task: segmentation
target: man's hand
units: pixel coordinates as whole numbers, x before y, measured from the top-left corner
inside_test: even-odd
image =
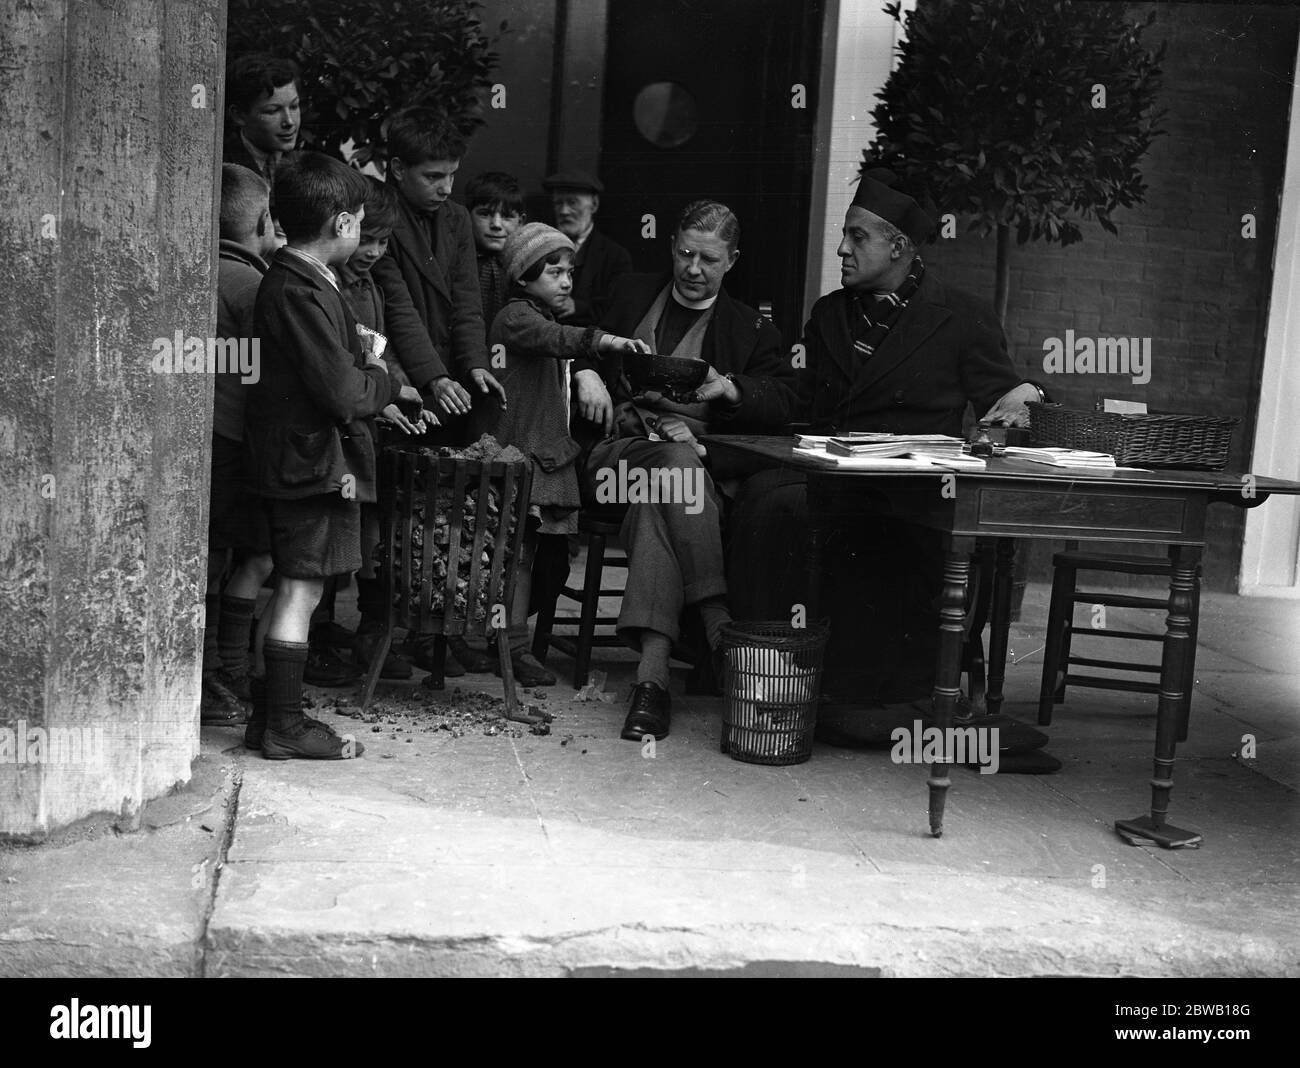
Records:
[[[448,415],[463,415],[471,410],[471,396],[462,386],[449,376],[442,376],[429,385],[428,391],[441,409]]]
[[[609,393],[599,373],[590,369],[584,369],[576,372],[573,376],[579,415],[584,419],[601,426],[603,433],[607,436],[612,432],[614,406]]]
[[[699,402],[711,403],[718,401],[734,406],[739,404],[741,399],[741,393],[739,388],[731,378],[720,375],[714,367],[710,366],[706,377],[704,381],[694,394],[694,399]]]
[[[400,387],[399,400],[412,404],[422,403],[423,398],[417,389],[410,385],[404,385]]]
[[[479,391],[486,394],[494,390],[499,396],[501,409],[506,411],[507,405],[506,394],[504,389],[497,379],[486,370],[481,368],[473,368],[470,373],[471,380]]]
[[[712,413],[707,402],[688,403],[684,404],[675,402],[654,391],[648,391],[633,397],[633,401],[639,405],[656,411],[685,416],[707,423]]]
[[[683,421],[671,416],[659,419],[655,429],[660,436],[669,441],[693,444],[696,452],[702,457],[707,455],[706,447],[698,442],[694,434]]]
[[[1025,405],[1029,402],[1039,400],[1040,395],[1037,387],[1029,383],[1023,383],[1001,397],[982,418],[981,421],[1014,427],[1027,427],[1029,423],[1029,412]]]

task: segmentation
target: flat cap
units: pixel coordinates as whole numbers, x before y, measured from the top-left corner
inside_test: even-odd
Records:
[[[558,172],[544,178],[542,182],[543,188],[549,191],[557,189],[570,189],[599,194],[604,193],[604,187],[600,181],[586,172],[578,170],[567,170]]]

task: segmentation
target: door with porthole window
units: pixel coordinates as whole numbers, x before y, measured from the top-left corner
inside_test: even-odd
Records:
[[[741,257],[725,283],[730,294],[756,307],[770,306],[774,321],[791,344],[801,329],[823,0],[609,0],[600,174],[606,188],[598,225],[631,252],[636,270],[655,271],[668,269],[667,239],[676,215],[689,200],[705,197],[724,201],[741,220]],[[655,239],[642,237],[653,225]]]

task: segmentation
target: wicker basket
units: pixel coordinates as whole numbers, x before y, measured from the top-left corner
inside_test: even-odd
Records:
[[[1235,418],[1164,414],[1117,414],[1066,408],[1060,405],[1030,402],[1027,406],[1030,412],[1031,432],[1036,444],[1108,453],[1122,466],[1161,467],[1220,470],[1227,465],[1233,430],[1241,420]]]
[[[767,765],[793,765],[810,759],[819,694],[823,655],[829,631],[821,624],[795,629],[787,622],[737,622],[725,625],[721,634],[725,660],[724,706],[721,750],[740,762]]]

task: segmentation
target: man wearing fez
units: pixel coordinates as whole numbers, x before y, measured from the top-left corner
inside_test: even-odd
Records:
[[[1041,389],[1022,380],[1010,361],[1003,333],[992,308],[971,295],[942,284],[924,265],[917,246],[933,236],[936,223],[931,211],[901,189],[892,172],[876,169],[861,177],[838,245],[842,288],[816,301],[803,335],[805,367],[797,370],[800,412],[814,434],[872,431],[961,435],[967,402],[979,418],[1018,426],[1027,424],[1026,402],[1041,399]],[[833,702],[856,706],[924,699],[931,692],[937,644],[937,603],[941,585],[942,543],[940,534],[888,516],[888,488],[858,489],[851,515],[838,515],[826,545],[823,612],[829,609],[833,631],[827,652],[824,691]],[[740,492],[730,526],[728,581],[734,616],[743,619],[790,619],[793,606],[806,600],[805,558],[808,529],[805,480],[798,471],[769,470],[749,478]]]
[[[604,188],[600,181],[582,171],[563,171],[543,179],[543,187],[551,193],[556,228],[572,240],[577,250],[573,261],[572,290],[559,320],[568,325],[593,325],[597,323],[617,279],[632,270],[631,258],[626,249],[594,228],[594,220]]]

